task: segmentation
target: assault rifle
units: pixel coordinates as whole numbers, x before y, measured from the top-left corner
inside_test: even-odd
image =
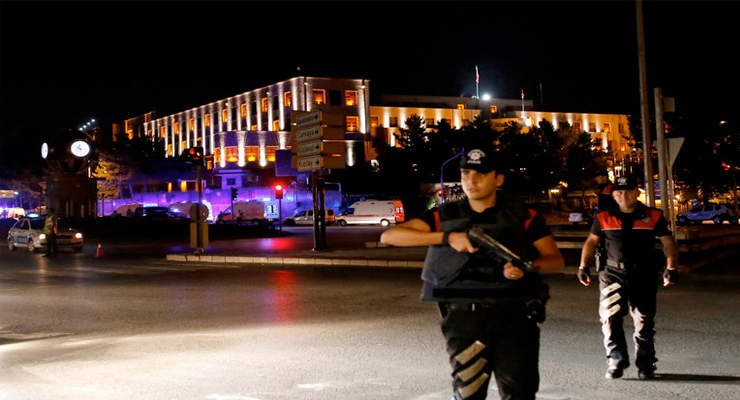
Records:
[[[468,230],[467,234],[469,239],[491,252],[497,257],[511,263],[524,271],[532,271],[534,268],[532,261],[523,259],[512,251],[486,233],[479,227],[473,227]]]

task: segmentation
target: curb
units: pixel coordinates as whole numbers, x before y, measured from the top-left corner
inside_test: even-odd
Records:
[[[191,262],[208,262],[250,264],[276,264],[309,265],[336,266],[342,265],[357,266],[361,266],[415,268],[421,268],[423,265],[423,261],[388,260],[336,258],[311,258],[289,257],[256,257],[232,255],[187,254],[169,254],[165,257],[167,261]]]

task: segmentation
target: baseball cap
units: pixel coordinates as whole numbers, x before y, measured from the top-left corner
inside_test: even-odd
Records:
[[[612,190],[632,190],[637,189],[637,182],[635,178],[631,176],[625,176],[621,177],[618,177],[615,181],[612,187]]]
[[[471,169],[483,173],[487,173],[498,169],[498,164],[492,148],[482,147],[476,147],[469,149],[464,149],[465,153],[462,155],[460,163],[460,168]]]

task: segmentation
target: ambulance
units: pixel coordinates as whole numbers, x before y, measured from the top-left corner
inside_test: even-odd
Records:
[[[232,223],[241,225],[245,224],[265,226],[271,226],[279,220],[277,205],[267,203],[254,200],[256,201],[248,201],[234,202],[232,206],[227,208],[218,215],[216,219],[216,224],[223,224]]]
[[[405,219],[404,208],[400,200],[366,200],[362,201],[357,201],[335,218],[337,225],[344,226],[352,224],[372,224],[384,226],[388,226],[391,224],[403,223]]]

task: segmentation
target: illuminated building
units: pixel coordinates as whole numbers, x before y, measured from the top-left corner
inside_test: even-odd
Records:
[[[173,114],[141,121],[138,125],[126,123],[126,132],[145,132],[145,136],[164,146],[166,157],[176,157],[189,148],[198,146],[204,149],[208,169],[213,169],[216,175],[231,175],[225,180],[239,179],[233,174],[243,174],[248,170],[274,168],[277,150],[289,149],[291,138],[291,113],[295,111],[309,111],[317,108],[326,113],[343,114],[345,122],[345,139],[348,143],[347,165],[353,165],[364,161],[363,146],[369,127],[369,81],[364,79],[349,79],[306,77],[295,77],[291,79],[215,101]],[[239,187],[254,179],[244,175]]]

